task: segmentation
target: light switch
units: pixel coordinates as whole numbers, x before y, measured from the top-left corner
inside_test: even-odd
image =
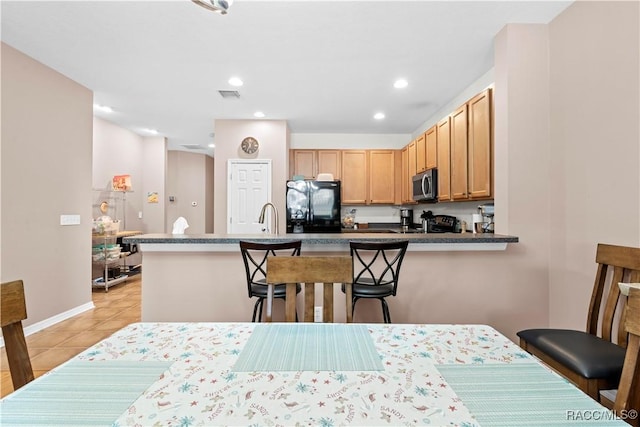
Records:
[[[141,219],[142,219],[143,215],[142,211],[139,211],[138,214],[138,218]]]
[[[67,215],[62,214],[64,215],[60,215],[60,225],[66,226],[69,225],[78,225],[81,223],[80,220],[80,215],[71,215],[65,214]]]

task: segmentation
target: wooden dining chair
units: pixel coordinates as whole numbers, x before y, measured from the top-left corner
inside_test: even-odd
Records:
[[[346,287],[346,323],[352,323],[352,287],[353,273],[352,260],[350,256],[301,256],[299,257],[272,257],[267,260],[267,279],[268,289],[266,318],[268,322],[272,321],[272,311],[274,284],[286,283],[285,308],[285,320],[289,322],[295,321],[296,309],[296,284],[304,282],[304,322],[314,322],[315,283],[323,283],[323,322],[333,322],[334,313],[333,306],[333,296],[334,284],[339,283]]]
[[[634,410],[636,411],[640,410],[640,289],[630,289],[629,294],[626,312],[626,325],[625,329],[629,335],[628,336],[627,346],[623,369],[617,391],[615,397],[615,402],[613,408],[616,414],[624,419],[633,426],[640,427],[640,421],[638,417],[629,417],[630,411]]]
[[[23,329],[22,321],[27,318],[24,288],[22,280],[17,280],[0,284],[0,324],[2,331],[14,391],[33,380],[34,376],[29,356]]]
[[[618,282],[636,282],[640,280],[640,248],[598,244],[596,255],[597,271],[588,312],[586,331],[560,329],[530,329],[517,332],[521,347],[541,360],[562,375],[595,400],[599,400],[600,391],[617,387],[622,371],[627,343],[627,334],[624,328],[627,298],[621,295]]]

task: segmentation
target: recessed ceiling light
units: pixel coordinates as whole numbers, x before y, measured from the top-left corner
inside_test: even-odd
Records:
[[[374,119],[379,120],[381,120],[385,118],[385,114],[381,112],[379,112],[374,115]]]
[[[239,87],[243,85],[243,81],[238,77],[231,77],[228,81],[229,84],[235,87]]]
[[[113,111],[114,110],[110,107],[97,104],[93,104],[93,106],[94,110],[95,110],[106,113],[112,113]]]
[[[254,113],[254,117],[259,118],[264,118],[265,116],[264,112],[258,111]]]
[[[215,144],[208,144],[208,147],[211,148],[215,148]]]
[[[409,85],[408,84],[407,80],[403,79],[399,79],[394,82],[394,87],[399,89],[404,88],[405,88]]]
[[[159,133],[157,129],[144,128],[143,131],[150,134],[157,135]]]

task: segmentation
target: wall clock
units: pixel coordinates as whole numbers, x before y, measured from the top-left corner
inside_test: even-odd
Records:
[[[248,154],[253,154],[257,151],[259,147],[259,143],[258,142],[255,138],[251,137],[248,137],[242,140],[241,147],[244,152]]]

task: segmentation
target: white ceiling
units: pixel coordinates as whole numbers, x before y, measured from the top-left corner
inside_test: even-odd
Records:
[[[94,91],[94,103],[111,106],[115,112],[98,116],[145,136],[144,128],[155,128],[168,139],[169,149],[182,149],[185,144],[206,146],[212,142],[215,119],[253,119],[254,111],[263,111],[268,119],[287,120],[292,133],[352,133],[377,134],[412,133],[430,116],[493,66],[493,37],[508,23],[548,23],[572,2],[564,1],[296,1],[236,0],[226,16],[215,14],[187,0],[159,1],[1,1],[1,40]],[[217,90],[235,90],[227,82],[232,75],[244,80],[239,99],[222,99]],[[393,89],[393,81],[401,76],[410,83],[404,90]],[[372,119],[377,110],[387,114],[383,122]]]

